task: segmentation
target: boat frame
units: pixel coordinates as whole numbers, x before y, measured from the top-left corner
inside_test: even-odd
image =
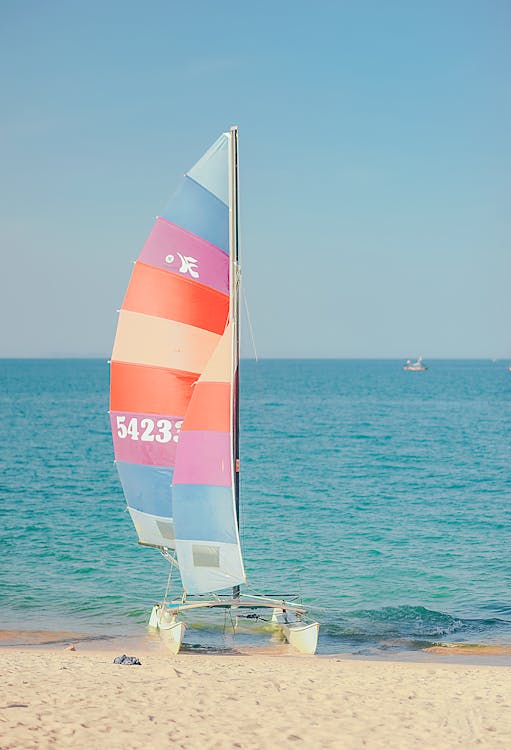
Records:
[[[233,626],[235,631],[238,624],[238,610],[248,610],[255,613],[259,610],[271,611],[271,617],[268,621],[271,627],[282,635],[284,639],[300,653],[313,655],[316,651],[319,628],[319,622],[307,622],[303,619],[308,611],[303,605],[284,599],[265,596],[241,594],[235,597],[228,595],[216,595],[212,598],[189,598],[184,594],[180,599],[158,602],[153,607],[148,625],[150,629],[159,630],[164,643],[173,654],[177,654],[180,649],[185,629],[185,623],[177,619],[180,613],[203,609],[229,609],[237,615]],[[253,619],[257,619],[256,613]]]

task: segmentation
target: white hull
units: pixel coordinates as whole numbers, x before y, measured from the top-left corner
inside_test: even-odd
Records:
[[[288,616],[283,610],[274,609],[272,618],[272,622],[278,626],[288,643],[301,653],[312,655],[316,652],[319,630],[319,623],[317,622],[307,624],[297,620],[289,621]]]
[[[185,629],[185,623],[178,620],[175,614],[170,613],[166,607],[155,605],[152,610],[148,626],[153,629],[159,630],[162,641],[172,654],[177,654],[180,649]]]
[[[175,654],[179,653],[185,629],[185,623],[177,620],[168,627],[160,628],[160,633],[162,640],[171,653]]]
[[[284,634],[290,645],[297,649],[300,653],[312,655],[316,653],[319,629],[319,623],[315,622],[310,624],[285,626],[283,628]]]

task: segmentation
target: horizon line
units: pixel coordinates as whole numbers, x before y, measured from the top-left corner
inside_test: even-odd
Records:
[[[410,358],[406,356],[376,356],[283,356],[251,357],[240,357],[240,361],[274,361],[278,360],[287,361],[301,361],[305,360],[314,361],[401,361]],[[38,356],[34,355],[20,356],[0,356],[0,361],[44,361],[77,360],[103,361],[109,365],[111,357],[98,355],[82,355],[72,354],[66,355],[62,355],[52,355]],[[494,357],[488,356],[429,356],[424,359],[428,361],[490,361],[495,363],[501,361],[506,361],[511,360],[511,355],[509,356]]]

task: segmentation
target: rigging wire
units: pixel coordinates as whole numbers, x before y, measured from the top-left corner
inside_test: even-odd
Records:
[[[258,356],[256,347],[254,334],[249,310],[247,298],[243,284],[240,284],[246,316],[248,324],[249,332],[253,349],[255,361],[258,362]]]
[[[172,581],[173,567],[172,563],[169,563],[169,574],[165,591],[164,598],[164,603],[166,603]]]
[[[167,548],[159,548],[160,554],[168,561],[170,566],[168,578],[164,596],[164,603],[166,603],[172,580],[173,569],[174,567],[179,568],[178,564],[175,558],[169,552]],[[183,592],[183,596],[185,596],[185,592]]]

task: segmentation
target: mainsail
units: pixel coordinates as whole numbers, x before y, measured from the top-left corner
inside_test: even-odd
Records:
[[[237,129],[222,135],[185,176],[162,216],[158,218],[136,262],[119,316],[111,363],[111,421],[115,458],[128,507],[141,544],[176,550],[183,586],[188,593],[206,593],[245,582],[238,532],[237,499],[238,438],[237,421],[238,344],[237,179]]]

